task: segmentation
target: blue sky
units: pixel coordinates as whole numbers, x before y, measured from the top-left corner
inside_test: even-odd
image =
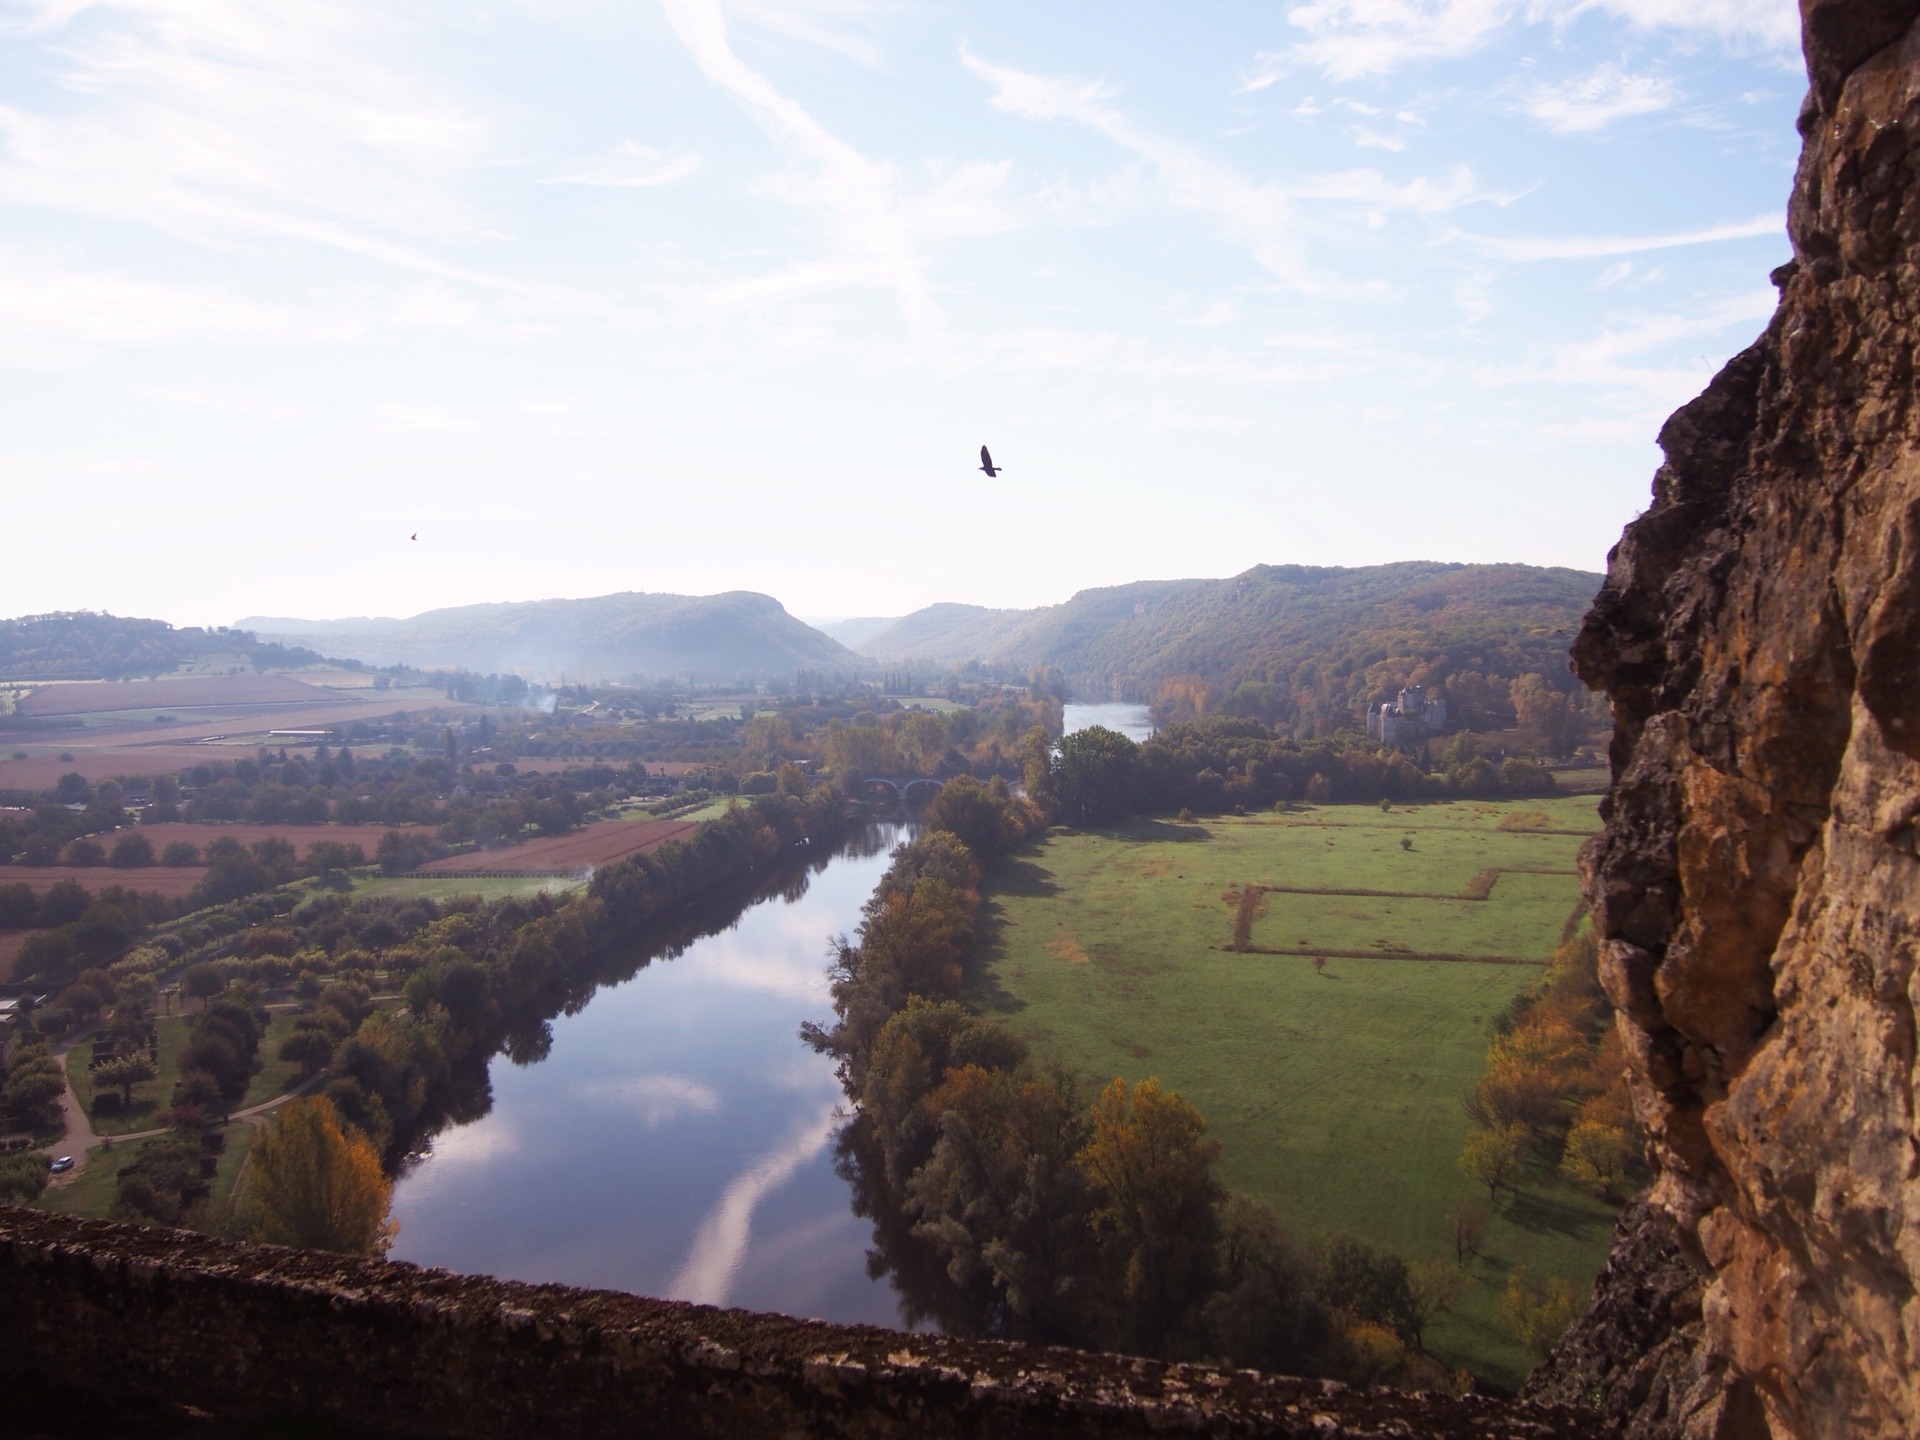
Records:
[[[801,615],[896,614],[939,599],[1028,606],[1133,578],[1231,574],[1253,564],[1505,559],[1594,569],[1647,496],[1659,422],[1765,325],[1804,88],[1792,0],[1312,0],[1266,4],[950,4],[849,0],[484,3],[0,0],[0,481],[7,517],[0,614],[84,606],[211,624],[255,613],[326,617],[612,590],[767,590]],[[984,441],[1007,470],[991,481],[972,468]]]

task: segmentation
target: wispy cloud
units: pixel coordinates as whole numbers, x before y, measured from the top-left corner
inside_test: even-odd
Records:
[[[1616,64],[1604,64],[1584,75],[1534,86],[1519,102],[1517,108],[1559,134],[1590,133],[1625,118],[1658,112],[1671,106],[1679,99],[1679,88],[1666,76],[1629,73]]]
[[[1452,237],[1495,259],[1517,262],[1599,258],[1752,238],[1785,235],[1785,215],[1761,215],[1745,221],[1659,235],[1599,237],[1493,237],[1456,232]]]
[[[899,5],[883,0],[728,0],[728,9],[743,22],[812,45],[875,69],[881,68],[885,58],[872,32],[879,22],[901,10]]]
[[[1594,338],[1547,349],[1520,366],[1486,366],[1474,372],[1477,383],[1490,386],[1542,383],[1642,393],[1653,410],[1672,407],[1698,391],[1720,362],[1714,358],[1673,354],[1680,342],[1721,335],[1736,328],[1763,324],[1777,307],[1778,297],[1770,287],[1727,296],[1690,313],[1674,312],[1629,315],[1610,320]]]
[[[621,144],[610,159],[572,173],[557,176],[545,183],[617,188],[637,188],[667,185],[695,174],[702,166],[701,156],[687,151],[672,155],[628,141]]]
[[[1503,31],[1519,25],[1548,24],[1562,28],[1586,13],[1607,15],[1642,30],[1668,30],[1731,44],[1789,50],[1798,45],[1799,25],[1794,0],[1309,0],[1288,10],[1286,19],[1307,37],[1288,49],[1260,53],[1241,91],[1263,90],[1295,67],[1313,68],[1339,81],[1388,73],[1418,62],[1462,59],[1482,49]]]
[[[360,338],[368,328],[357,314],[347,310],[252,300],[203,286],[156,282],[107,272],[83,269],[9,250],[0,250],[0,363],[30,368],[64,368],[103,350],[134,349],[185,342],[250,343],[276,345],[340,344]]]
[[[526,284],[444,257],[441,246],[483,238],[487,227],[462,195],[461,178],[495,159],[492,121],[422,70],[388,59],[415,38],[391,12],[325,0],[286,0],[269,8],[208,5],[197,0],[102,0],[38,7],[17,27],[47,48],[55,84],[80,103],[31,109],[20,103],[0,105],[0,202],[145,226],[205,245],[291,240],[570,308],[591,307],[592,299],[557,287]]]
[[[785,171],[762,182],[759,190],[815,217],[826,234],[825,254],[793,263],[777,273],[708,289],[702,299],[726,310],[848,287],[879,287],[890,291],[911,329],[925,338],[940,332],[946,321],[930,279],[932,241],[1005,228],[1011,221],[992,198],[1006,170],[997,164],[937,167],[927,188],[908,196],[893,165],[871,159],[824,126],[813,114],[741,59],[730,42],[725,11],[718,0],[662,0],[667,19],[703,73],[742,103],[761,128],[795,162]]]
[[[1339,202],[1361,207],[1375,223],[1390,212],[1404,210],[1434,213],[1490,197],[1477,187],[1468,168],[1456,165],[1444,178],[1420,177],[1397,183],[1367,169],[1304,178],[1284,185],[1252,181],[1201,148],[1167,137],[1137,124],[1111,103],[1119,93],[1105,83],[1036,74],[995,65],[962,51],[964,65],[994,86],[992,105],[1005,113],[1040,121],[1064,120],[1091,129],[1149,164],[1166,199],[1175,206],[1212,216],[1231,240],[1246,247],[1261,266],[1278,280],[1310,294],[1354,289],[1311,263],[1296,200]]]

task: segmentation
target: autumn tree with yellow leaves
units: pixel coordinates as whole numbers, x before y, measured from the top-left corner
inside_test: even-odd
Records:
[[[248,1201],[253,1210],[253,1238],[263,1242],[362,1255],[383,1255],[391,1244],[398,1226],[388,1218],[392,1185],[382,1169],[376,1147],[356,1128],[343,1124],[332,1104],[324,1098],[296,1099],[283,1108],[274,1124],[254,1142],[249,1161]]]
[[[1195,1108],[1150,1076],[1130,1090],[1124,1079],[1114,1078],[1093,1108],[1093,1134],[1077,1157],[1094,1199],[1090,1220],[1119,1288],[1120,1332],[1138,1346],[1159,1343],[1208,1292],[1218,1225],[1216,1206],[1225,1198],[1213,1168],[1220,1146],[1206,1137],[1207,1121]]]

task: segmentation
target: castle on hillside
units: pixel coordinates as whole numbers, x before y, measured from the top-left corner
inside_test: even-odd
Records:
[[[1396,700],[1369,707],[1367,722],[1369,739],[1389,744],[1445,731],[1447,718],[1447,703],[1444,696],[1428,697],[1420,685],[1408,685],[1400,691]]]

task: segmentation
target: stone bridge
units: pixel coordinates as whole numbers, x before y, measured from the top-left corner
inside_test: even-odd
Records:
[[[928,775],[909,775],[868,776],[863,779],[862,788],[867,799],[899,804],[924,803],[932,799],[944,783],[940,778]]]

